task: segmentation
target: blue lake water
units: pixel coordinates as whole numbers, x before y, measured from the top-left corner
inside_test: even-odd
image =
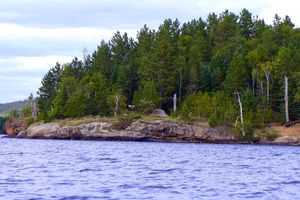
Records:
[[[161,199],[165,200],[176,199],[300,199],[300,147],[240,145],[162,143],[124,142],[80,141],[42,140],[28,140],[0,138],[0,198],[5,200],[14,199],[128,199]]]

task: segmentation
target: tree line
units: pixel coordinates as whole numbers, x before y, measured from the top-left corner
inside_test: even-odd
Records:
[[[275,14],[273,25],[266,24],[264,20],[252,15],[247,9],[243,9],[238,15],[227,10],[219,14],[212,13],[208,15],[206,20],[199,18],[182,24],[177,20],[166,19],[155,31],[145,25],[138,32],[135,40],[126,34],[115,33],[110,41],[102,41],[92,55],[85,55],[82,61],[75,57],[70,63],[61,64],[57,63],[44,77],[38,92],[38,107],[39,119],[47,121],[54,119],[80,117],[90,115],[113,116],[123,112],[127,105],[136,105],[137,112],[148,113],[157,108],[161,108],[172,114],[187,119],[209,120],[211,125],[239,125],[240,108],[236,98],[238,93],[243,107],[243,118],[246,127],[261,127],[270,122],[285,122],[284,77],[288,77],[289,88],[288,92],[289,116],[291,120],[298,119],[300,114],[300,30],[296,28],[288,16],[282,18]],[[172,97],[176,92],[179,109],[172,113]]]

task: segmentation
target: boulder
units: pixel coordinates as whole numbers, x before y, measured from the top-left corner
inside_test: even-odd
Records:
[[[10,119],[5,122],[4,129],[6,133],[10,136],[14,137],[18,135],[21,131],[25,131],[27,126],[27,123],[25,119],[21,118],[12,118],[14,119]]]
[[[52,135],[56,135],[57,133],[57,131],[60,127],[61,126],[57,123],[47,123],[43,124],[34,124],[28,127],[26,131],[26,134],[28,138],[52,138]]]
[[[159,117],[168,117],[168,116],[164,110],[160,109],[155,109],[151,114],[151,115]]]

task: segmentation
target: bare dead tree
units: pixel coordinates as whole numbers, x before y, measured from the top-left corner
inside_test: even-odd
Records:
[[[267,84],[266,88],[267,100],[269,100],[270,92],[270,77],[271,73],[269,69],[263,69],[265,76]]]
[[[85,48],[81,51],[83,55],[83,61],[85,64],[87,59],[88,53],[88,51],[86,47],[83,47]]]
[[[285,108],[285,113],[286,123],[290,122],[289,121],[289,116],[288,101],[288,77],[286,76],[284,76],[284,92]]]
[[[177,94],[175,93],[173,97],[173,112],[176,112],[177,108]]]
[[[121,99],[121,95],[117,94],[115,96],[115,103],[114,116],[116,117],[118,112],[120,97]]]
[[[33,98],[32,103],[32,117],[34,120],[35,122],[37,119],[38,114],[37,107],[37,98]]]
[[[239,118],[242,126],[242,135],[245,136],[244,120],[243,117],[243,109],[241,100],[239,92],[236,92],[233,94],[237,95],[237,100],[239,105],[240,111],[240,116],[237,117],[236,124],[237,126],[237,122]]]

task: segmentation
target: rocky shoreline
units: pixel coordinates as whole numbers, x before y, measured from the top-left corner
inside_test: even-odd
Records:
[[[221,131],[218,129],[182,124],[164,120],[157,120],[150,122],[144,122],[137,120],[126,124],[122,124],[107,122],[95,122],[78,125],[63,125],[59,123],[55,123],[35,124],[30,126],[25,130],[19,131],[11,131],[14,130],[20,130],[19,126],[15,128],[7,128],[7,132],[10,136],[18,138],[41,139],[60,139],[83,140],[113,140],[136,141],[158,141],[181,142],[197,142],[220,143],[236,143],[236,141],[232,134],[228,133],[225,129]]]
[[[215,143],[232,144],[241,143],[230,131],[230,129],[225,127],[218,127],[214,128],[205,126],[193,125],[175,122],[165,119],[146,121],[136,119],[134,120],[112,122],[99,120],[94,122],[89,122],[77,125],[70,125],[58,122],[31,125],[27,128],[24,128],[25,124],[22,120],[11,120],[6,123],[5,129],[9,136],[17,138],[40,139],[54,139],[77,140],[95,140],[128,141],[152,141],[175,142],[204,143]],[[300,140],[292,138],[280,137],[272,141],[264,140],[258,141],[258,144],[285,145],[300,145]],[[245,144],[249,142],[241,142]]]

